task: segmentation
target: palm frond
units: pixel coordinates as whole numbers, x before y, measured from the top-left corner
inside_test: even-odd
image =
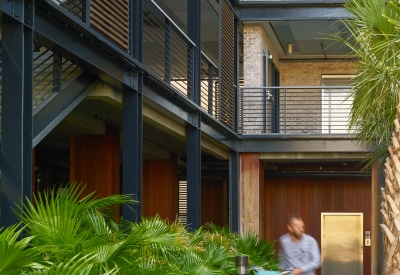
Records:
[[[376,146],[376,153],[371,154],[365,164],[370,165],[382,156],[382,148],[387,148],[390,144],[390,134],[393,130],[393,120],[397,112],[396,107],[399,101],[399,90],[400,62],[399,58],[400,53],[399,34],[398,30],[399,26],[400,10],[397,5],[383,0],[370,1],[366,0],[353,0],[345,3],[346,9],[354,16],[341,21],[346,27],[346,39],[342,33],[338,34],[335,39],[345,44],[357,58],[356,74],[352,82],[354,86],[351,96],[353,100],[350,116],[349,125],[352,133],[356,133],[357,140],[365,146]]]
[[[19,239],[21,234],[24,228],[17,224],[4,229],[0,234],[0,274],[18,274],[22,270],[27,270],[32,269],[41,268],[41,265],[35,261],[36,256],[41,252],[39,249],[30,248],[29,245],[34,236],[32,236]]]

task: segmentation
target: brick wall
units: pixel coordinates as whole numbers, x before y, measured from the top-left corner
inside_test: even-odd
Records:
[[[246,24],[244,27],[244,86],[251,87],[259,86],[264,86],[263,76],[264,70],[264,61],[263,56],[267,47],[273,57],[273,61],[280,73],[280,86],[322,86],[322,75],[352,75],[356,63],[348,61],[313,61],[279,60],[276,50],[274,49],[261,24]],[[298,133],[321,133],[323,129],[323,123],[322,112],[325,112],[322,107],[322,94],[321,90],[312,90],[308,89],[296,90],[288,90],[285,96],[282,89],[279,93],[279,125],[280,133],[289,133],[293,134]],[[272,117],[272,103],[264,99],[265,90],[243,90],[243,107],[240,115],[242,119],[242,134],[271,133],[271,122]],[[288,107],[293,109],[288,111]],[[287,112],[284,114],[285,107]]]
[[[246,87],[264,86],[264,67],[265,61],[264,56],[267,48],[272,55],[275,65],[279,70],[279,64],[278,55],[275,49],[273,48],[272,43],[266,34],[262,25],[260,24],[246,24],[244,28],[244,86]],[[271,107],[271,103],[267,101],[266,103],[263,96],[266,91],[260,90],[243,90],[243,97],[242,128],[242,133],[246,134],[265,133],[271,132],[271,125],[265,122],[268,115],[268,111]]]
[[[338,113],[334,110],[330,110],[326,103],[323,108],[322,90],[307,89],[287,90],[286,97],[287,110],[286,113],[286,125],[281,123],[280,130],[283,133],[300,134],[311,134],[332,133],[333,128],[337,127],[338,131],[344,133],[343,129],[346,128],[347,117],[339,118],[335,118]],[[353,75],[355,63],[348,61],[315,61],[311,62],[299,61],[281,61],[280,66],[280,74],[281,86],[322,86],[322,75]],[[335,101],[336,106],[340,105],[344,106],[335,95],[339,92],[334,89],[331,100]],[[281,99],[280,104],[281,122],[284,110],[283,108],[284,101]],[[340,120],[336,122],[337,126],[334,126],[334,119]],[[281,98],[283,98],[282,93],[285,91],[281,91]],[[327,118],[323,119],[323,114]]]
[[[280,76],[281,86],[322,86],[322,75],[350,75],[354,73],[355,66],[355,62],[345,61],[315,61],[311,62],[299,61],[280,61]]]

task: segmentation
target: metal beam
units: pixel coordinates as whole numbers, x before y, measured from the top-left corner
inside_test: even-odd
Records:
[[[216,130],[216,128],[202,121],[201,128],[203,133],[204,133],[217,140],[226,146],[231,149],[236,150],[238,149],[236,141],[237,138],[231,135],[230,132],[226,131],[226,134],[224,134],[220,131]]]
[[[297,5],[318,6],[329,6],[335,4],[345,4],[346,1],[342,0],[293,0],[270,0],[266,1],[260,0],[251,1],[247,0],[235,0],[238,4],[242,6],[255,5],[283,5],[290,6]]]
[[[1,193],[1,226],[5,227],[18,222],[18,218],[13,213],[11,208],[17,209],[16,205],[20,205],[23,198],[32,199],[32,185],[33,181],[32,176],[33,157],[32,148],[32,111],[33,63],[33,30],[22,23],[11,18],[7,15],[3,14],[2,35],[2,81],[1,148]],[[31,20],[34,14],[33,1],[29,0],[22,1],[24,8],[23,20]]]
[[[251,6],[244,6],[240,7],[239,14],[239,19],[242,21],[283,21],[288,20],[299,21],[308,20],[306,21],[315,20],[336,20],[353,17],[344,7],[330,6],[315,6],[317,7],[309,6],[277,6],[265,5],[259,6],[253,5]]]
[[[81,30],[67,25],[67,27],[53,20],[43,13],[37,13],[35,17],[35,39],[38,43],[68,59],[70,61],[97,76],[104,81],[117,88],[122,89],[122,84],[135,89],[137,84],[137,74],[133,72],[132,66],[140,66],[133,58],[127,59],[126,55],[122,57],[127,63],[122,65],[121,57],[123,53],[115,53],[112,57],[105,53],[105,47],[101,49],[96,48],[93,44],[89,43],[76,34]],[[101,35],[94,32],[92,40],[97,42]]]
[[[239,153],[235,151],[231,151],[229,161],[229,200],[230,206],[229,204],[230,214],[230,227],[232,231],[237,232],[239,231],[239,169],[240,171],[239,162]]]
[[[143,97],[140,92],[131,90],[124,90],[123,113],[123,162],[122,173],[123,177],[122,182],[122,194],[132,194],[139,200],[139,204],[132,206],[123,205],[122,212],[123,218],[130,221],[141,221],[142,209],[141,205],[142,201],[142,156],[143,152],[142,144],[143,122],[142,118],[143,108]]]
[[[0,2],[0,10],[3,16],[4,16],[4,20],[12,20],[17,21],[21,23],[25,23],[24,16],[25,18],[24,5],[24,1],[8,0],[9,1],[3,0],[1,1]],[[31,0],[26,3],[30,3],[33,4]]]
[[[84,72],[59,93],[54,93],[54,98],[41,109],[38,113],[34,115],[33,122],[33,142],[32,146],[34,147],[60,122],[95,88],[100,82],[98,78],[86,72]]]
[[[189,122],[190,118],[188,110],[182,106],[183,104],[176,103],[181,100],[179,95],[168,94],[171,96],[164,95],[159,91],[163,92],[163,88],[157,89],[157,87],[152,86],[147,83],[143,83],[143,95],[150,100],[160,106],[164,109],[170,112],[185,121]]]
[[[201,113],[202,117],[201,129],[211,136],[217,136],[221,135],[222,142],[229,147],[232,148],[232,141],[237,139],[238,135],[225,125],[217,120],[200,107],[196,105],[182,94],[180,94],[174,90],[165,83],[157,82],[155,76],[150,75],[146,75],[146,81],[143,86],[143,95],[151,101],[181,119],[189,123],[192,121],[190,117],[190,113]],[[204,131],[203,126],[209,129]]]
[[[366,148],[360,145],[357,141],[353,140],[309,140],[305,139],[297,140],[293,139],[277,140],[260,140],[252,139],[250,140],[241,140],[239,143],[239,152],[309,152],[372,152],[375,148]]]

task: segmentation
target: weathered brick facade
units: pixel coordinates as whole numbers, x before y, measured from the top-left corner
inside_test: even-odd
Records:
[[[280,73],[280,86],[322,86],[322,75],[353,75],[355,63],[350,61],[332,60],[303,61],[297,60],[279,60],[278,55],[261,24],[246,24],[244,27],[244,87],[256,87],[264,86],[264,55],[267,47],[272,56],[272,61]],[[279,91],[279,133],[321,133],[323,125],[322,116],[322,90],[315,90],[304,89],[298,90]],[[243,90],[243,108],[241,113],[242,125],[242,133],[246,134],[271,133],[272,102],[264,99],[265,90]],[[289,111],[288,106],[293,109]],[[269,79],[269,86],[271,82]]]
[[[351,75],[354,73],[354,69],[355,63],[350,61],[340,61],[336,60],[332,61],[294,61],[296,60],[289,61],[285,60],[280,62],[280,74],[281,86],[322,86],[322,75]]]
[[[264,86],[264,67],[265,61],[264,57],[267,47],[271,55],[273,60],[277,61],[275,64],[279,70],[279,64],[278,55],[271,42],[267,36],[262,25],[260,24],[246,24],[244,27],[244,86],[249,87]],[[270,102],[264,102],[264,94],[268,91],[262,90],[243,90],[243,112],[241,113],[242,123],[242,134],[252,134],[270,132],[271,125],[265,123],[265,117],[268,112],[267,109],[271,109]]]

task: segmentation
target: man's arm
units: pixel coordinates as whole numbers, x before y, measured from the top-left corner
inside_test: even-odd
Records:
[[[278,252],[279,259],[278,264],[279,262],[279,267],[278,267],[280,271],[285,271],[287,269],[288,265],[287,261],[286,260],[285,252],[284,251],[282,242],[280,240],[279,245],[279,254]]]
[[[318,269],[321,265],[321,258],[319,248],[317,243],[315,239],[311,237],[308,244],[309,246],[308,257],[309,255],[309,263],[308,263],[304,266],[300,267],[303,273]]]

